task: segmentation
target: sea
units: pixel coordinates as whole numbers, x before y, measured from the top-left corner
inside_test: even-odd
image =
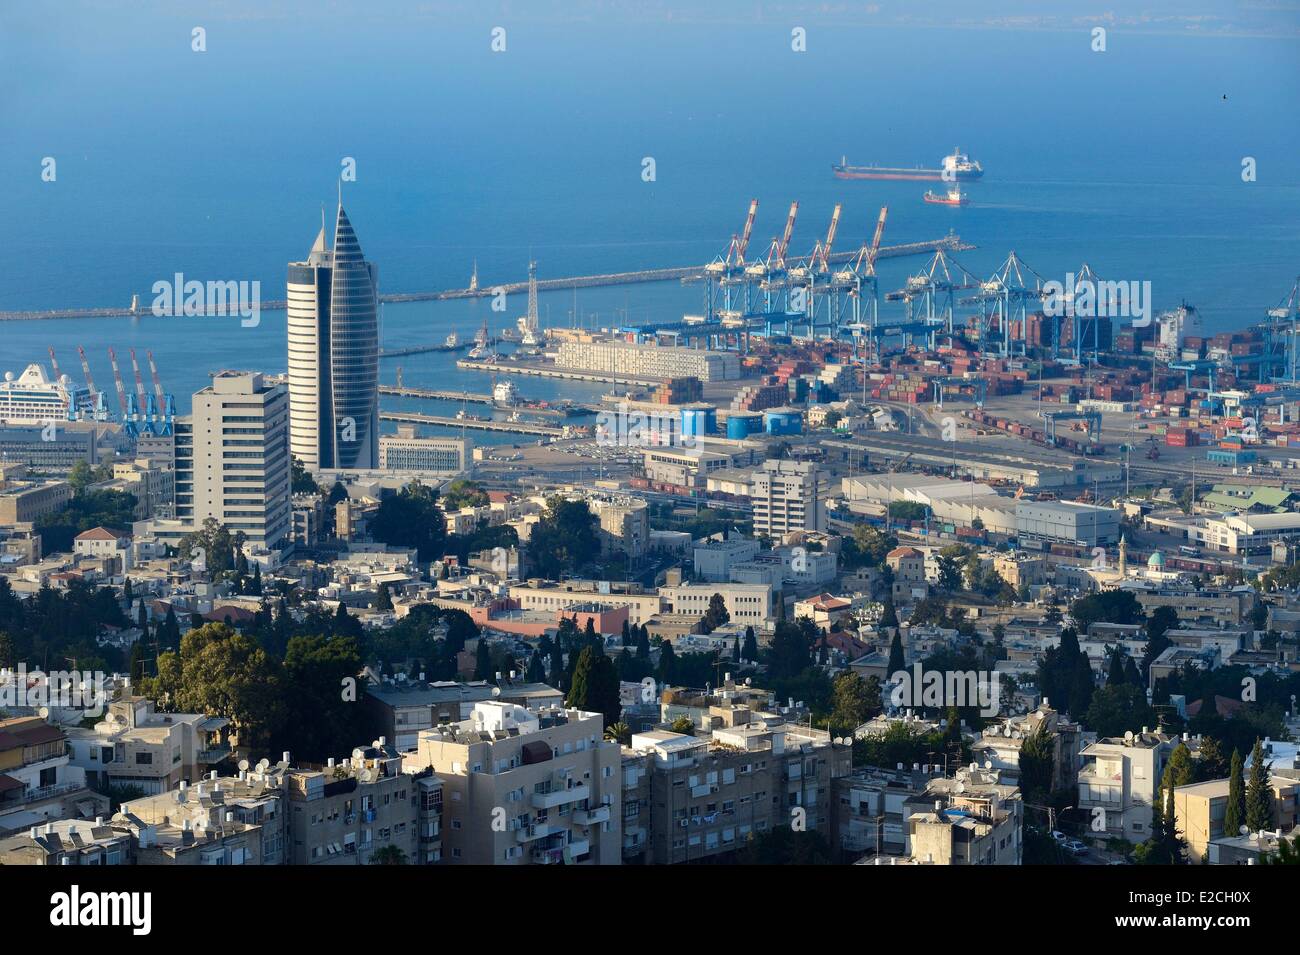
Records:
[[[283,299],[286,263],[302,259],[341,198],[384,293],[439,289],[522,281],[532,258],[542,278],[704,263],[722,254],[755,197],[760,204],[749,257],[759,256],[782,229],[790,201],[800,202],[791,253],[806,254],[825,233],[834,204],[844,206],[836,250],[868,242],[881,206],[889,206],[885,245],[958,234],[977,248],[954,256],[970,273],[987,278],[1012,253],[1041,277],[1063,282],[1086,262],[1104,279],[1149,283],[1156,311],[1192,303],[1211,333],[1254,324],[1285,297],[1300,275],[1300,137],[1294,119],[1300,96],[1300,59],[1285,39],[1111,27],[1099,52],[1085,19],[1067,29],[913,27],[812,17],[797,50],[790,15],[766,6],[761,16],[632,16],[625,4],[595,5],[596,16],[530,17],[526,7],[437,4],[352,5],[224,4],[202,15],[155,3],[120,11],[87,1],[33,12],[8,8],[0,42],[0,182],[0,311],[150,304],[157,280],[259,281],[262,299]],[[107,350],[115,348],[130,391],[132,347],[150,388],[146,350],[182,413],[213,371],[231,368],[285,371],[285,312],[267,310],[253,328],[234,318],[103,318],[0,323],[0,372],[56,355],[62,371],[81,381],[76,347],[84,346],[97,387],[113,392]],[[542,325],[595,328],[675,319],[703,311],[703,286],[669,282],[541,293]],[[511,326],[527,309],[522,292],[495,312],[487,299],[385,305],[381,346],[399,348]],[[832,162],[934,167],[956,147],[985,167],[964,208],[923,204],[922,193],[943,184],[836,180]],[[457,354],[431,353],[383,360],[380,378],[413,386],[487,392],[489,375],[455,368]],[[525,398],[593,400],[609,386],[516,378]],[[880,261],[881,290],[899,288],[925,257]],[[453,414],[457,404],[383,399],[384,407]],[[901,315],[901,305],[881,302],[881,318]]]

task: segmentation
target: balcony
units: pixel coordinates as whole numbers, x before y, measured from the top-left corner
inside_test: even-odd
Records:
[[[565,861],[572,861],[590,852],[591,845],[589,840],[583,839],[571,841],[563,850]]]
[[[565,827],[554,823],[542,823],[517,829],[516,839],[520,843],[527,843],[566,831]]]
[[[539,848],[532,850],[530,856],[531,860],[534,864],[543,865],[547,865],[562,864],[565,860],[565,850],[556,848]]]
[[[582,826],[590,826],[608,822],[612,816],[609,805],[604,805],[593,809],[579,809],[574,811],[573,818],[575,823]]]
[[[533,793],[531,797],[531,806],[536,809],[551,809],[564,804],[578,802],[590,796],[590,787],[584,783],[576,783],[572,787],[545,793]]]

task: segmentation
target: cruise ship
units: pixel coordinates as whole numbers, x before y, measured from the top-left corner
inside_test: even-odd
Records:
[[[49,379],[42,364],[28,364],[20,376],[15,377],[14,372],[6,372],[0,387],[0,422],[10,425],[43,425],[52,420],[69,420],[69,408],[80,414],[94,413],[94,402],[89,388],[74,385],[66,374],[56,381]]]

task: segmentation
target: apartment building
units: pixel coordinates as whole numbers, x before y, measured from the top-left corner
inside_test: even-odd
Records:
[[[917,769],[889,769],[867,766],[834,780],[832,794],[834,805],[830,841],[844,861],[880,856],[901,857],[906,855],[910,832],[908,818],[918,796],[925,792],[931,774]]]
[[[492,701],[476,703],[469,719],[421,731],[417,751],[403,758],[407,772],[431,771],[443,780],[443,861],[455,864],[479,865],[618,864],[620,856],[620,746],[603,740],[603,721],[600,714],[556,707],[533,712],[515,704]]]
[[[1104,819],[1106,836],[1120,838],[1135,844],[1146,840],[1150,834],[1153,808],[1166,762],[1178,740],[1159,733],[1153,733],[1144,727],[1140,733],[1127,732],[1124,737],[1099,739],[1081,752],[1083,763],[1079,771],[1077,805],[1080,810],[1092,814],[1099,809],[1103,812],[1093,818]]]
[[[797,530],[821,531],[826,529],[826,493],[824,476],[818,467],[813,463],[782,460],[767,460],[754,474],[750,492],[753,508],[754,534],[779,541],[787,534]]]
[[[181,781],[194,781],[230,754],[230,748],[226,736],[229,724],[226,719],[202,714],[162,713],[156,712],[154,700],[139,696],[130,696],[109,702],[104,718],[91,727],[72,727],[66,730],[72,765],[82,770],[90,783],[98,787],[136,785],[147,795],[176,789]]]
[[[332,757],[321,770],[287,769],[286,784],[289,797],[289,863],[296,865],[340,865],[367,864],[377,850],[394,846],[410,862],[422,858],[420,851],[421,791],[415,779],[402,771],[402,757],[381,738],[368,747],[355,749],[352,756],[338,763]]]
[[[103,816],[92,819],[62,819],[31,827],[28,831],[0,839],[0,866],[81,866],[128,865],[134,861],[132,834],[125,828],[106,823]]]
[[[171,466],[142,457],[129,461],[113,463],[113,479],[96,486],[100,489],[116,490],[131,494],[137,499],[134,515],[137,520],[146,520],[155,515],[163,516],[170,515],[175,493],[175,473]]]
[[[214,375],[212,385],[194,394],[191,415],[176,420],[175,528],[159,528],[159,534],[177,538],[201,526],[206,518],[215,518],[233,533],[242,532],[252,545],[274,550],[291,537],[288,395],[285,385],[268,383],[260,373],[227,371]]]
[[[1044,726],[1053,746],[1053,767],[1052,790],[1073,789],[1077,786],[1080,758],[1081,736],[1079,724],[1068,721],[1059,713],[1046,704],[1040,704],[1037,709],[1029,713],[1011,716],[985,726],[979,738],[972,743],[972,757],[976,762],[997,772],[1002,782],[1019,784],[1020,775],[1020,751],[1026,739]]]
[[[485,681],[461,682],[446,681],[432,682],[385,679],[383,683],[367,685],[365,703],[374,721],[398,752],[403,752],[416,749],[420,732],[442,724],[467,719],[476,703],[492,700],[500,694],[497,688]]]
[[[1024,809],[1018,787],[998,782],[998,773],[974,767],[962,767],[953,778],[941,777],[931,780],[924,794],[910,801],[918,809],[908,815],[910,859],[916,862],[939,865],[1021,865],[1023,857],[1022,832]]]
[[[124,802],[113,822],[129,828],[135,837],[135,860],[138,865],[280,865],[288,862],[287,843],[288,802],[283,771],[240,771],[237,777],[218,777],[214,771],[192,785],[182,781],[176,789]]]
[[[732,623],[753,626],[757,629],[769,627],[776,617],[776,593],[771,585],[740,583],[684,583],[679,585],[660,587],[660,594],[667,606],[665,610],[672,613],[699,616],[704,615],[714,594],[721,594]]]
[[[1230,781],[1226,778],[1176,787],[1174,791],[1175,825],[1188,845],[1188,861],[1198,865],[1209,856],[1212,842],[1225,838],[1232,839],[1242,835],[1237,832],[1225,832],[1223,825],[1227,807]],[[1287,832],[1292,831],[1300,820],[1300,780],[1271,774],[1268,787],[1272,790],[1273,821],[1271,827]]]
[[[90,818],[107,812],[109,801],[106,797],[87,788],[85,773],[69,759],[66,731],[35,715],[0,720],[0,834],[14,832],[68,816]]]
[[[709,711],[724,717],[725,724],[689,735],[659,729],[633,735],[622,759],[623,817],[623,859],[627,863],[676,864],[709,859],[723,861],[745,845],[747,840],[779,827],[797,827],[830,835],[832,810],[831,781],[850,772],[851,749],[834,744],[827,733],[773,719],[760,719],[747,707],[722,705]]]
[[[622,552],[634,560],[639,560],[646,552],[649,536],[649,505],[644,499],[621,495],[591,495],[587,499],[590,508],[598,523],[598,535],[605,553]]]

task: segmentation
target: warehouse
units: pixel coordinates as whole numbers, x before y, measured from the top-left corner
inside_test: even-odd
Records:
[[[1066,501],[1029,502],[1021,500],[1016,504],[1016,527],[1018,536],[1054,541],[1076,542],[1091,546],[1103,546],[1116,542],[1119,536],[1120,514],[1119,509]]]

